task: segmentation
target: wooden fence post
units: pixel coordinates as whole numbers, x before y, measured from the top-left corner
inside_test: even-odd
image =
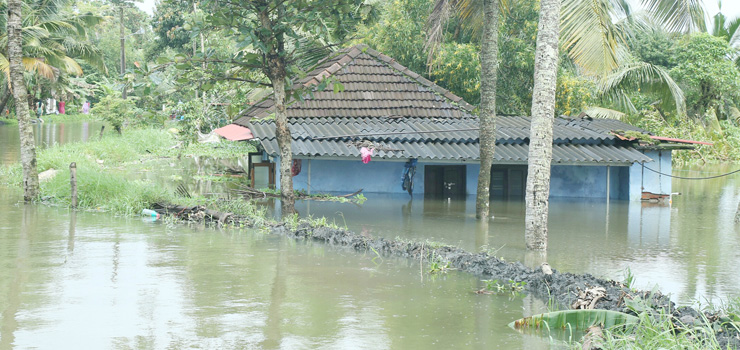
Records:
[[[72,162],[70,165],[70,174],[71,196],[71,208],[76,209],[78,205],[77,187],[76,170],[76,162]]]

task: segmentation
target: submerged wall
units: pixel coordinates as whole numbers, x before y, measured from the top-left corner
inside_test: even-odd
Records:
[[[630,181],[629,200],[640,200],[642,196],[642,192],[649,192],[654,194],[669,195],[672,193],[672,181],[671,177],[665,175],[672,175],[672,154],[670,150],[665,150],[661,151],[646,151],[643,153],[654,160],[645,164],[636,163],[631,166],[629,172]]]
[[[302,171],[294,178],[294,189],[309,191],[309,174],[311,193],[330,192],[351,193],[360,189],[369,193],[405,193],[401,186],[401,181],[405,162],[374,160],[365,165],[359,160],[302,159]],[[607,166],[588,166],[556,165],[552,167],[551,197],[598,198],[605,198],[607,190]],[[414,178],[414,193],[424,193],[424,168],[429,165],[466,165],[466,194],[476,194],[479,164],[423,162],[420,161],[417,166],[416,174]],[[630,183],[631,167],[610,166],[609,170],[610,174],[610,199],[630,199]]]
[[[553,165],[551,172],[551,182],[550,193],[551,197],[599,198],[606,198],[608,189],[610,199],[629,199],[629,193],[627,185],[629,182],[629,171],[627,166],[595,166]],[[609,172],[609,176],[607,176],[607,168]],[[610,181],[607,187],[607,179]]]

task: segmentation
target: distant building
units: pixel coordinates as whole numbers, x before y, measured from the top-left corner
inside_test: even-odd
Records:
[[[476,193],[479,162],[478,119],[472,113],[474,107],[448,91],[404,67],[391,58],[362,44],[339,51],[324,60],[304,78],[294,82],[308,87],[330,76],[343,85],[343,92],[334,93],[330,87],[323,91],[315,91],[303,101],[290,103],[287,110],[291,130],[295,189],[317,192],[353,192],[404,193],[403,179],[409,168],[415,170],[413,192],[449,197]],[[671,194],[671,178],[658,173],[671,175],[671,149],[690,148],[691,141],[664,139],[652,141],[648,132],[619,121],[585,118],[555,118],[551,186],[551,197],[606,198],[638,200],[650,194],[658,196]],[[499,199],[523,197],[525,191],[530,123],[530,117],[498,117],[495,159],[492,171],[491,196]],[[252,176],[272,185],[279,184],[279,154],[273,118],[273,101],[269,97],[251,107],[242,118],[219,132],[230,139],[258,139],[263,153],[253,157]],[[361,161],[361,150],[373,148],[372,160],[366,164]],[[625,136],[625,132],[637,132],[647,135],[638,139]]]

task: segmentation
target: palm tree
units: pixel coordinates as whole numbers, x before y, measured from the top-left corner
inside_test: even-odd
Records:
[[[496,134],[495,116],[496,112],[496,93],[498,62],[498,36],[500,7],[506,8],[508,4],[507,0],[482,0],[483,28],[480,57],[481,71],[481,86],[480,91],[481,97],[479,119],[480,168],[479,172],[476,199],[476,218],[481,219],[487,219],[490,215],[490,191],[491,169],[495,150]],[[453,11],[460,10],[463,18],[473,19],[477,2],[470,0],[438,0],[428,20],[428,39],[426,46],[429,53],[428,63],[431,63],[434,53],[442,41],[444,27]]]
[[[24,16],[22,20],[23,29],[22,65],[25,71],[52,82],[58,81],[62,75],[82,75],[82,69],[76,59],[82,59],[105,72],[102,53],[87,40],[87,31],[102,22],[104,18],[89,13],[85,14],[75,14],[68,10],[71,0],[42,1],[38,0],[27,0],[20,3]],[[5,52],[0,51],[0,70],[8,74],[9,62]],[[8,33],[0,33],[0,47],[4,47],[8,40]],[[0,17],[0,25],[5,28],[6,17]],[[0,12],[6,12],[2,9],[0,5]]]
[[[731,20],[728,18],[721,12],[722,8],[722,2],[719,0],[719,11],[714,17],[714,23],[711,34],[718,37],[722,37],[726,39],[732,47],[736,47],[740,46],[740,29],[740,16]],[[736,55],[732,57],[738,67],[740,67],[740,55]]]
[[[483,0],[486,21],[484,27],[481,43],[481,98],[479,122],[480,126],[479,136],[480,154],[480,164],[476,200],[476,218],[486,220],[490,214],[490,188],[491,170],[495,148],[496,136],[495,116],[496,110],[495,106],[498,63],[498,38],[499,6],[495,0]]]
[[[553,122],[555,107],[555,96],[557,83],[559,32],[560,0],[541,0],[535,59],[535,67],[530,136],[528,160],[528,173],[525,197],[526,206],[525,223],[525,241],[528,250],[544,251],[547,247],[547,231],[550,185],[550,175],[552,155]]]
[[[21,22],[22,16],[21,0],[8,0],[7,36],[9,65],[12,90],[16,103],[16,112],[19,122],[21,145],[21,160],[23,172],[24,201],[29,202],[39,196],[39,183],[36,162],[35,147],[33,131],[30,121],[27,99],[27,92],[23,75],[22,63],[23,59],[23,46]]]
[[[549,198],[550,164],[552,153],[552,119],[554,115],[556,76],[557,71],[558,19],[560,0],[542,0],[541,5],[535,69],[535,86],[533,94],[532,119],[530,138],[528,176],[526,190],[525,238],[528,250],[546,250]],[[597,38],[602,47],[609,48],[601,51],[602,56],[583,50],[589,45],[581,45],[589,40],[589,33],[585,31],[588,26],[588,21],[572,22],[577,17],[565,15],[569,20],[570,38],[566,42],[576,49],[570,51],[575,62],[582,61],[581,65],[596,67],[602,69],[617,69],[626,54],[624,50],[619,46],[616,37],[604,36]],[[655,17],[669,29],[675,31],[688,31],[701,30],[705,28],[703,7],[700,0],[643,0]],[[647,72],[652,76],[660,76],[660,72],[653,74],[650,66],[638,66],[633,69],[623,70],[622,76]],[[565,1],[576,5],[563,12],[573,14],[587,2],[576,0]],[[594,16],[603,29],[611,26],[603,20],[604,16]],[[624,1],[619,1],[615,7],[625,10],[629,8]],[[593,13],[598,14],[607,7],[594,8]],[[602,4],[608,4],[610,0],[602,0]],[[629,79],[617,79],[621,82]]]

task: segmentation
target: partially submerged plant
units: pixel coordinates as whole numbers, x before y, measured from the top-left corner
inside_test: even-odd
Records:
[[[444,261],[439,257],[435,257],[433,253],[433,256],[431,260],[429,273],[431,274],[435,274],[446,273],[451,269],[449,261]]]
[[[505,294],[509,293],[513,295],[520,295],[524,290],[527,283],[526,281],[518,281],[510,280],[506,283],[500,283],[498,279],[491,280],[482,280],[485,284],[485,288],[476,292],[479,294]]]

